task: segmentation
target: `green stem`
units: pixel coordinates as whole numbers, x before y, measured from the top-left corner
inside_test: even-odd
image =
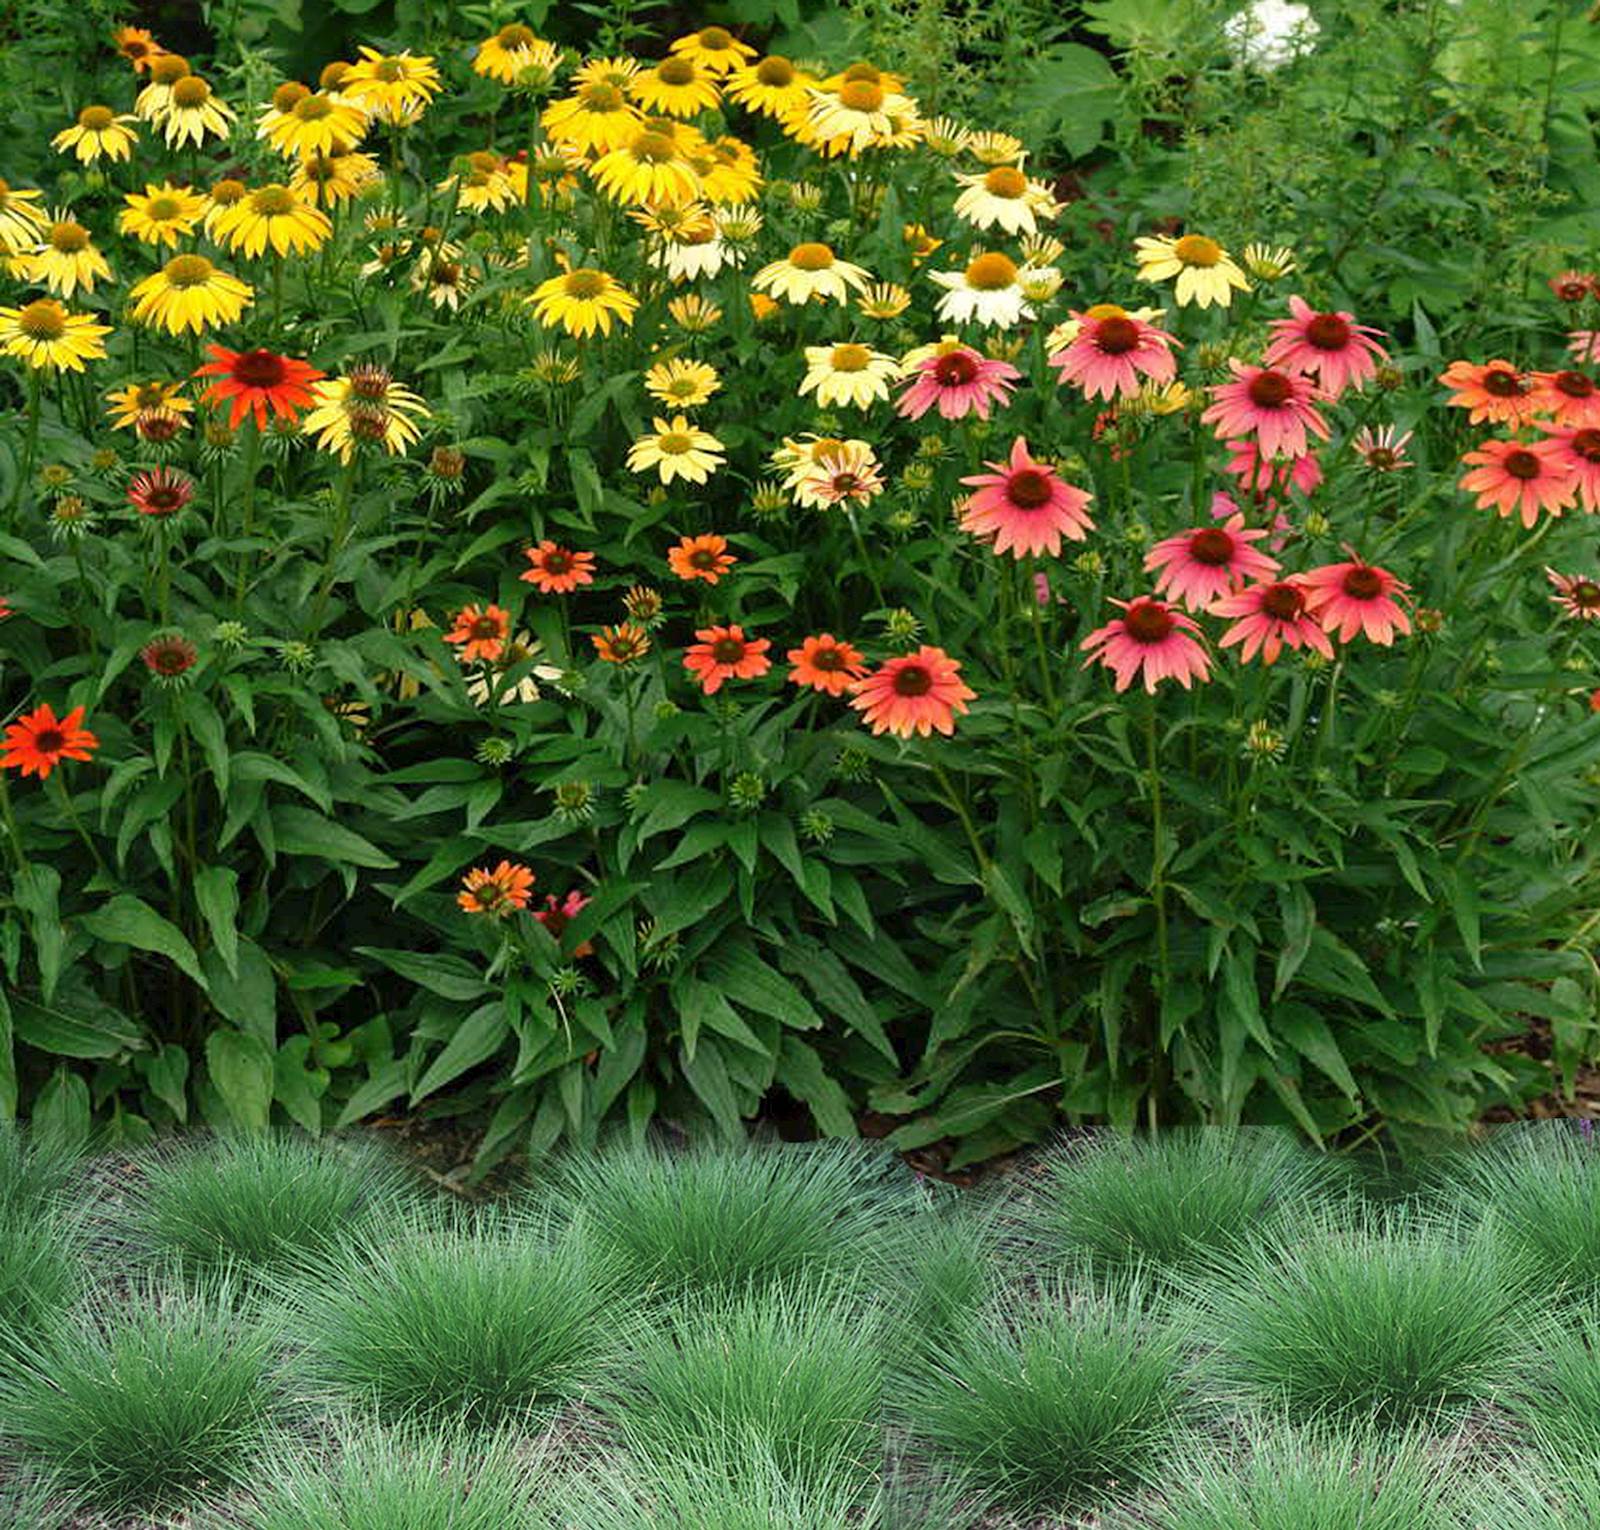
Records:
[[[252,424],[246,445],[244,468],[244,500],[242,538],[247,541],[253,533],[253,520],[261,444],[260,429]],[[241,548],[235,581],[234,602],[236,613],[242,611],[246,581],[251,561],[251,554],[249,548]]]
[[[97,847],[89,834],[78,813],[66,786],[64,775],[58,770],[53,773],[63,807],[75,830],[89,851],[97,869],[103,875],[109,876],[108,869]]]
[[[1153,823],[1153,845],[1150,877],[1152,902],[1156,913],[1158,959],[1158,998],[1164,1001],[1169,990],[1169,941],[1167,917],[1164,842],[1165,821],[1155,716],[1155,704],[1152,698],[1145,708],[1145,726],[1147,749],[1147,764]]]
[[[323,614],[336,577],[337,564],[344,549],[350,526],[352,493],[357,460],[353,455],[351,460],[343,465],[340,476],[326,567],[311,613],[308,636],[313,637],[319,631]]]
[[[13,494],[8,513],[14,516],[20,506],[24,490],[31,477],[36,458],[41,400],[41,385],[38,368],[30,368],[28,375],[27,428],[22,466]]]
[[[946,803],[955,813],[962,826],[969,845],[972,850],[981,876],[987,883],[990,861],[962,796],[958,792],[943,766],[930,750],[927,757],[930,768],[939,784]]]
[[[1023,597],[1028,611],[1039,659],[1044,693],[1053,721],[1057,713],[1057,697],[1044,629],[1041,605],[1038,595],[1038,574],[1035,560],[1030,557],[1026,560]]]

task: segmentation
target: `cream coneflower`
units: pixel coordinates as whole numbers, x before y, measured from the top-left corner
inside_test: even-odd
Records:
[[[1135,240],[1139,279],[1158,283],[1175,278],[1174,297],[1180,307],[1192,303],[1202,308],[1213,305],[1228,307],[1234,290],[1250,291],[1249,280],[1219,243],[1205,235],[1189,234],[1179,237],[1140,237]]]
[[[946,289],[936,308],[937,317],[958,323],[973,322],[989,327],[1011,328],[1023,319],[1034,317],[1034,311],[1026,301],[1019,282],[1019,268],[1008,256],[999,252],[987,252],[974,257],[961,272],[930,272],[932,282]]]
[[[1019,169],[1010,165],[999,165],[979,175],[957,174],[956,180],[964,188],[953,207],[956,215],[982,231],[997,226],[1012,236],[1036,233],[1038,217],[1054,217],[1056,202],[1050,190],[1044,183],[1029,178]]]
[[[768,264],[751,277],[750,288],[759,293],[767,293],[788,303],[799,305],[812,301],[824,302],[831,299],[842,304],[849,300],[850,291],[863,291],[870,281],[869,273],[859,266],[839,259],[828,244],[811,242],[794,246],[785,258]]]
[[[117,114],[110,107],[94,104],[81,109],[74,124],[56,134],[51,141],[52,147],[62,153],[73,152],[81,164],[93,164],[103,157],[113,161],[130,160],[137,138],[137,117],[131,114]]]
[[[809,346],[804,349],[808,368],[798,390],[801,396],[813,391],[820,406],[847,405],[864,408],[889,396],[889,384],[902,374],[898,359],[855,343],[844,343],[832,346]]]
[[[646,392],[664,405],[685,409],[703,406],[721,386],[718,372],[706,363],[684,358],[673,359],[655,363],[646,372],[643,381]]]

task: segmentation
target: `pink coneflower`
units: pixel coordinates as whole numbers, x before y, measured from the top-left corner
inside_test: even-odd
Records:
[[[955,716],[969,711],[968,704],[977,694],[958,678],[961,665],[938,647],[924,645],[914,654],[890,659],[878,670],[852,684],[853,697],[849,705],[862,713],[862,719],[875,735],[886,731],[902,739],[916,733],[926,738],[934,730],[946,736],[953,734]]]
[[[1171,382],[1176,374],[1176,362],[1170,347],[1178,343],[1173,335],[1110,305],[1070,314],[1079,326],[1075,337],[1064,349],[1049,356],[1050,365],[1058,368],[1061,382],[1077,385],[1088,399],[1138,395],[1144,386],[1141,377],[1158,386]]]
[[[960,419],[971,413],[987,421],[992,405],[1005,406],[1021,373],[1006,361],[987,358],[969,346],[948,340],[910,352],[902,363],[911,370],[914,379],[897,400],[897,412],[908,419],[919,419],[934,407],[945,420]]]
[[[129,501],[140,514],[155,519],[164,519],[177,514],[189,504],[195,493],[195,482],[189,475],[175,468],[158,467],[138,474],[129,483],[126,493]]]
[[[1568,349],[1579,364],[1600,362],[1600,330],[1577,330],[1568,333]]]
[[[1202,421],[1213,424],[1219,439],[1254,435],[1263,457],[1304,456],[1308,450],[1307,431],[1325,440],[1330,431],[1314,403],[1324,395],[1302,374],[1252,366],[1234,360],[1229,363],[1236,380],[1212,388],[1214,402],[1202,413]]]
[[[1264,356],[1267,365],[1313,375],[1325,394],[1335,399],[1351,386],[1359,391],[1374,374],[1378,360],[1388,360],[1388,354],[1372,337],[1385,332],[1355,322],[1353,314],[1342,311],[1318,312],[1297,295],[1289,298],[1291,318],[1274,321]]]
[[[1516,426],[1525,421],[1531,412],[1529,381],[1519,370],[1503,359],[1496,359],[1480,365],[1462,359],[1452,362],[1438,380],[1453,391],[1447,406],[1469,409],[1468,422],[1474,424],[1490,421]]]
[[[1363,562],[1351,551],[1351,561],[1321,566],[1297,577],[1305,596],[1307,606],[1327,631],[1346,642],[1360,631],[1380,646],[1391,646],[1396,631],[1403,635],[1411,631],[1410,619],[1397,600],[1408,594],[1408,586],[1386,570]]]
[[[1410,430],[1396,436],[1396,427],[1391,424],[1380,427],[1375,431],[1370,427],[1362,427],[1352,442],[1353,449],[1360,455],[1368,468],[1378,473],[1391,473],[1410,468],[1414,464],[1405,456],[1405,449],[1413,434]]]
[[[1115,691],[1124,692],[1141,673],[1145,690],[1153,695],[1159,682],[1170,677],[1189,690],[1193,679],[1210,680],[1210,661],[1202,645],[1191,635],[1201,630],[1193,620],[1155,597],[1140,597],[1128,602],[1113,601],[1125,614],[1090,633],[1079,646],[1087,655],[1083,667],[1099,662],[1116,672]]]
[[[1304,645],[1331,659],[1333,647],[1319,620],[1311,613],[1298,575],[1281,581],[1256,584],[1218,600],[1212,608],[1213,615],[1238,618],[1220,638],[1220,647],[1242,644],[1240,658],[1247,663],[1259,652],[1265,665],[1274,663],[1285,646],[1298,650]]]
[[[1274,555],[1281,550],[1293,529],[1293,523],[1278,507],[1277,501],[1269,495],[1261,502],[1264,509],[1273,516],[1269,529],[1271,536],[1266,545]],[[1232,516],[1243,514],[1240,506],[1228,493],[1219,490],[1213,493],[1210,508],[1210,515],[1213,520],[1226,520]]]
[[[1241,488],[1257,495],[1292,487],[1308,497],[1320,484],[1324,476],[1319,459],[1312,450],[1297,456],[1278,459],[1263,456],[1254,439],[1231,439],[1224,443],[1231,455],[1224,469],[1239,482]]]
[[[1533,527],[1541,510],[1557,517],[1576,499],[1577,480],[1560,445],[1548,440],[1529,443],[1513,440],[1492,440],[1463,455],[1462,462],[1476,465],[1458,481],[1461,488],[1477,494],[1478,509],[1494,507],[1502,518],[1518,512],[1526,529]]]
[[[1084,509],[1092,501],[1089,493],[1066,484],[1049,465],[1031,459],[1024,437],[1016,437],[1007,463],[987,462],[993,473],[964,477],[960,482],[977,490],[968,500],[960,521],[963,530],[982,538],[993,536],[995,553],[1010,551],[1018,559],[1043,552],[1058,555],[1063,537],[1082,541],[1094,524]]]
[[[1222,525],[1191,529],[1156,543],[1145,557],[1146,572],[1161,571],[1155,585],[1156,594],[1174,598],[1192,611],[1205,611],[1217,600],[1250,579],[1269,579],[1278,571],[1279,563],[1249,545],[1268,536],[1266,529],[1246,530],[1243,514],[1235,514]]]
[[[1594,513],[1600,509],[1600,429],[1592,427],[1570,428],[1540,420],[1538,427],[1549,435],[1551,444],[1557,448],[1557,461],[1574,475],[1579,503],[1585,512]]]
[[[1551,414],[1558,424],[1573,426],[1600,426],[1600,386],[1584,372],[1569,369],[1552,372],[1536,372],[1531,375],[1530,404],[1533,411]]]
[[[1556,593],[1550,597],[1570,618],[1583,621],[1600,620],[1600,582],[1583,575],[1567,575],[1546,566],[1545,572]]]

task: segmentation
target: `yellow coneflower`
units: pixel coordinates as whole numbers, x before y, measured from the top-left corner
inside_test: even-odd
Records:
[[[479,150],[466,154],[461,172],[438,183],[436,189],[442,192],[455,191],[458,206],[472,213],[497,212],[516,205],[521,201],[504,159],[493,151]]]
[[[553,78],[560,61],[560,49],[553,44],[538,37],[530,27],[512,22],[478,45],[472,64],[473,71],[511,87],[525,80],[544,87]]]
[[[957,174],[955,178],[963,188],[954,205],[956,215],[982,231],[997,225],[1012,236],[1037,233],[1037,218],[1055,216],[1056,202],[1049,188],[1009,164],[994,167],[979,175]]]
[[[688,333],[698,334],[707,332],[720,322],[723,316],[723,309],[698,293],[691,292],[669,300],[666,306],[669,315],[678,326]]]
[[[138,118],[131,114],[117,114],[107,106],[96,104],[84,107],[79,113],[75,123],[55,135],[51,141],[52,147],[61,153],[72,151],[81,163],[90,164],[104,157],[114,161],[130,160],[137,137],[136,129],[129,124],[137,124]]]
[[[731,73],[726,86],[728,96],[742,106],[766,116],[781,120],[805,111],[809,103],[808,89],[816,84],[815,78],[799,68],[789,59],[781,55],[770,55]]]
[[[387,55],[367,45],[359,48],[361,59],[343,72],[338,81],[339,92],[360,103],[382,120],[397,124],[409,123],[429,104],[441,87],[439,71],[431,57],[411,54],[409,50]]]
[[[434,308],[447,308],[452,312],[458,312],[462,297],[476,285],[476,277],[458,256],[448,256],[441,250],[429,250],[414,265],[410,280],[411,289],[425,293]]]
[[[1021,140],[1010,134],[998,131],[977,131],[967,133],[964,146],[979,162],[987,166],[1019,165],[1027,153]]]
[[[689,155],[690,163],[701,179],[702,195],[708,202],[718,205],[740,205],[755,200],[763,183],[754,149],[736,138],[724,134],[710,143],[703,155]]]
[[[643,379],[646,392],[663,404],[683,409],[698,407],[706,403],[721,386],[718,372],[708,364],[684,358],[675,358],[670,360],[656,363],[647,370]]]
[[[248,193],[248,187],[240,180],[230,177],[224,177],[213,184],[204,197],[205,207],[202,229],[208,237],[213,235],[215,222],[219,216],[242,200]]]
[[[919,124],[915,103],[898,91],[886,87],[881,80],[849,78],[833,89],[813,87],[808,90],[809,103],[803,115],[797,113],[785,120],[785,130],[797,139],[830,157],[889,145],[908,123]]]
[[[814,391],[820,406],[848,405],[863,408],[888,397],[889,384],[901,375],[900,363],[896,358],[856,343],[843,343],[830,346],[809,346],[805,348],[807,370],[798,390],[801,396]]]
[[[752,289],[796,305],[833,300],[842,304],[848,302],[851,291],[861,292],[870,282],[869,273],[861,267],[839,259],[828,244],[809,242],[794,246],[787,256],[764,267],[750,280]]]
[[[756,239],[764,225],[763,214],[757,209],[748,205],[718,207],[713,214],[719,236],[731,245],[742,248]]]
[[[141,90],[134,103],[134,111],[140,119],[152,121],[169,106],[172,86],[179,80],[190,75],[189,61],[180,54],[164,53],[150,60],[149,81]]]
[[[165,414],[183,417],[193,411],[193,401],[182,395],[183,382],[152,381],[140,384],[130,384],[106,394],[109,405],[106,414],[114,429],[133,428],[141,417]]]
[[[585,154],[602,155],[626,146],[641,129],[644,115],[628,99],[624,86],[604,80],[594,80],[577,86],[573,94],[546,107],[540,119],[545,133],[554,141],[566,144]]]
[[[756,55],[756,49],[732,35],[725,27],[711,25],[676,39],[670,46],[670,53],[687,59],[698,67],[715,76],[725,76],[738,70]]]
[[[640,62],[626,55],[611,57],[598,57],[584,61],[574,70],[573,81],[575,86],[597,83],[606,83],[625,90],[629,83],[644,67]]]
[[[41,283],[54,293],[69,299],[80,287],[85,293],[92,292],[97,280],[112,280],[112,272],[104,256],[94,247],[88,230],[64,213],[59,213],[47,229],[43,240],[30,255],[22,257],[26,262],[25,279]]]
[[[656,468],[661,484],[668,485],[680,478],[695,484],[703,484],[723,464],[722,443],[714,436],[698,428],[680,413],[669,420],[657,417],[652,420],[653,433],[638,437],[628,452],[627,465],[631,472],[642,473]]]
[[[92,315],[72,314],[52,297],[34,301],[21,308],[0,307],[0,349],[6,355],[21,358],[29,367],[83,372],[85,361],[103,359],[106,353],[102,337],[111,332],[110,326],[96,323]]]
[[[290,190],[313,207],[334,208],[354,199],[381,178],[379,166],[373,156],[357,151],[342,154],[307,156],[296,168],[289,182]]]
[[[252,258],[262,256],[269,248],[280,257],[317,250],[332,235],[332,225],[327,215],[284,185],[274,183],[256,189],[217,217],[212,236],[233,251]]]
[[[648,113],[678,118],[691,118],[703,111],[714,110],[720,102],[720,92],[713,76],[686,57],[672,56],[641,72],[629,84],[630,97]]]
[[[626,145],[604,155],[589,168],[591,176],[603,192],[613,200],[639,205],[652,204],[674,205],[699,199],[700,181],[677,142],[651,125],[636,132]]]
[[[1179,237],[1164,236],[1136,238],[1135,245],[1139,279],[1158,283],[1175,278],[1174,295],[1180,307],[1192,303],[1204,309],[1213,304],[1224,308],[1230,305],[1233,290],[1250,291],[1248,279],[1220,244],[1206,235],[1190,234]]]
[[[14,188],[5,179],[0,179],[0,253],[11,254],[30,250],[42,237],[49,221],[39,204],[43,196],[39,190]]]
[[[1273,247],[1259,243],[1246,244],[1241,256],[1244,268],[1248,274],[1260,280],[1270,282],[1280,280],[1294,272],[1297,267],[1293,251],[1287,247]]]
[[[175,248],[180,238],[188,236],[207,213],[207,200],[187,186],[177,186],[165,181],[160,187],[147,183],[144,194],[132,193],[125,194],[126,209],[120,213],[118,225],[121,232],[134,235],[144,243]]]
[[[895,283],[876,283],[867,287],[856,299],[856,307],[863,316],[879,322],[887,322],[896,319],[908,309],[911,303],[911,295],[907,289]]]
[[[196,75],[187,75],[173,83],[167,103],[151,119],[161,130],[169,148],[177,148],[188,142],[199,148],[208,134],[220,141],[229,138],[230,125],[236,114],[228,104],[215,95],[209,83]]]
[[[920,265],[941,247],[944,241],[933,236],[923,224],[917,223],[903,225],[903,239],[914,265]]]
[[[580,266],[542,282],[527,299],[540,323],[549,328],[560,327],[575,338],[597,331],[609,335],[613,317],[624,326],[630,326],[639,302],[610,273]]]
[[[388,370],[380,366],[365,364],[352,367],[346,376],[322,380],[312,384],[316,405],[301,423],[306,434],[317,438],[316,444],[348,465],[360,443],[381,444],[389,454],[400,455],[421,436],[417,421],[429,418],[427,406],[417,394],[395,382]]]
[[[311,91],[293,82],[279,88],[257,128],[257,135],[287,158],[305,158],[314,154],[330,156],[350,151],[362,140],[368,127],[365,112],[353,102],[335,95]]]
[[[188,328],[198,334],[207,327],[233,323],[255,299],[252,287],[214,265],[208,258],[190,253],[171,258],[162,269],[134,285],[129,295],[134,301],[133,317],[136,322],[153,324],[176,336]]]

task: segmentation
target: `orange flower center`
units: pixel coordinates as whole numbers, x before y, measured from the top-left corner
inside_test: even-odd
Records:
[[[1195,235],[1186,235],[1176,241],[1173,247],[1173,255],[1185,265],[1203,268],[1215,267],[1223,257],[1223,251],[1217,242],[1205,236]]]
[[[347,379],[350,393],[359,398],[382,401],[386,399],[391,380],[387,371],[380,367],[368,367],[353,368]]]
[[[273,93],[272,100],[273,106],[280,114],[287,114],[312,94],[301,82],[289,81],[278,86]]]
[[[319,85],[324,89],[333,89],[343,82],[350,71],[351,65],[343,60],[334,60],[324,66],[319,75]]]
[[[669,58],[658,65],[655,72],[661,82],[670,86],[681,87],[693,83],[696,78],[695,68],[689,60],[681,58]]]
[[[501,48],[509,51],[530,48],[537,42],[536,34],[524,24],[512,23],[505,26],[498,32],[496,39]]]
[[[191,75],[178,80],[172,87],[172,100],[175,106],[184,109],[192,109],[202,106],[209,98],[212,92],[209,86],[202,78]]]
[[[1541,476],[1541,462],[1538,455],[1528,450],[1517,448],[1506,453],[1502,460],[1503,469],[1511,477],[1521,481],[1529,481]]]
[[[66,314],[59,304],[49,299],[41,299],[29,304],[21,310],[17,320],[17,327],[25,335],[34,340],[51,341],[59,339],[66,331]]]
[[[1506,368],[1489,368],[1484,374],[1481,384],[1485,392],[1495,397],[1520,397],[1528,390],[1519,374]]]
[[[273,184],[258,189],[251,195],[251,209],[259,215],[269,217],[284,216],[295,212],[297,204],[294,194],[283,185]]]
[[[1016,281],[1017,267],[1005,254],[997,252],[990,252],[977,257],[966,267],[965,280],[968,287],[980,291],[999,291],[1011,287]]]
[[[1583,373],[1572,370],[1557,372],[1552,381],[1556,389],[1568,397],[1576,399],[1587,399],[1595,394],[1595,383]]]
[[[865,61],[858,61],[847,67],[842,76],[845,81],[865,81],[878,84],[882,79],[882,72],[870,63]]]
[[[52,226],[49,236],[49,244],[57,251],[68,254],[79,252],[87,248],[90,242],[88,231],[81,225],[72,221],[63,221]]]
[[[908,662],[896,671],[891,688],[898,697],[916,698],[926,696],[932,691],[934,684],[933,675],[925,665],[917,662]]]
[[[1027,180],[1023,173],[1014,167],[1003,165],[990,169],[983,178],[983,186],[991,195],[1004,199],[1017,199],[1023,196],[1027,188]]]
[[[851,110],[859,112],[875,112],[881,110],[885,93],[880,85],[870,80],[856,79],[845,82],[839,89],[838,98],[841,104]]]
[[[1349,324],[1335,313],[1321,313],[1313,317],[1306,326],[1305,335],[1310,344],[1319,349],[1334,351],[1342,349],[1351,341],[1351,330]]]
[[[299,120],[305,122],[321,121],[333,113],[333,103],[326,97],[314,94],[307,94],[294,105],[292,114]]]
[[[1299,617],[1304,607],[1304,596],[1296,586],[1285,583],[1278,583],[1269,587],[1261,596],[1261,609],[1264,614],[1278,621],[1290,621]]]
[[[1251,402],[1260,408],[1282,408],[1293,395],[1294,389],[1291,379],[1284,373],[1272,370],[1264,370],[1251,380],[1246,390]]]
[[[1375,569],[1359,564],[1344,575],[1341,585],[1342,592],[1347,596],[1359,600],[1373,600],[1382,595],[1384,588],[1383,578]]]
[[[955,388],[971,384],[979,374],[977,359],[967,350],[958,350],[939,357],[934,364],[933,373],[935,380],[942,386]]]
[[[1122,355],[1137,348],[1140,336],[1138,325],[1128,317],[1118,314],[1100,320],[1095,330],[1094,339],[1096,346],[1103,352],[1110,355]]]
[[[831,268],[835,262],[835,256],[827,244],[811,242],[798,245],[791,250],[788,259],[790,265],[801,271],[814,272]]]
[[[95,132],[100,132],[111,126],[114,120],[114,113],[108,107],[101,105],[91,105],[83,109],[78,115],[78,124],[85,129]]]
[[[1207,528],[1197,532],[1190,540],[1188,549],[1190,557],[1195,561],[1208,566],[1218,567],[1227,565],[1235,554],[1235,539],[1227,532],[1218,528]]]
[[[756,67],[755,74],[760,83],[767,86],[780,88],[789,86],[794,82],[796,71],[790,60],[782,55],[772,55],[762,60]]]
[[[1168,638],[1175,629],[1176,624],[1170,613],[1161,603],[1153,601],[1134,602],[1126,611],[1123,620],[1124,629],[1128,635],[1141,644],[1157,644]]]
[[[723,665],[731,665],[739,663],[745,656],[745,645],[741,640],[729,637],[725,637],[715,641],[711,646],[712,656],[716,663]]]
[[[870,366],[872,358],[871,353],[867,348],[858,344],[843,344],[834,347],[829,358],[832,369],[839,372],[854,373],[864,371]]]
[[[1007,497],[1013,506],[1026,510],[1035,510],[1048,504],[1052,497],[1053,488],[1049,475],[1036,468],[1023,468],[1011,474],[1006,487]]]

